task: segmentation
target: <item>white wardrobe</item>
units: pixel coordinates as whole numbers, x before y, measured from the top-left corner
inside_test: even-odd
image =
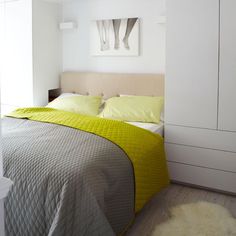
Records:
[[[167,57],[166,80],[166,104],[165,108],[166,118],[165,137],[167,156],[171,179],[180,182],[187,183],[229,192],[236,193],[236,13],[236,0],[167,0]]]

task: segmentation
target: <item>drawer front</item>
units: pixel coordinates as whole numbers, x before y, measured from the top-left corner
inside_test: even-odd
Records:
[[[182,126],[166,125],[165,128],[165,142],[167,143],[180,144],[191,146],[221,150],[232,152],[236,152],[236,132],[231,132],[215,130],[195,128],[183,127]]]
[[[173,180],[181,182],[200,186],[214,189],[228,192],[232,193],[236,193],[236,175],[235,173],[222,171],[193,166],[177,163],[172,162],[168,162],[168,165],[171,178]]]
[[[236,173],[236,153],[222,151],[192,147],[167,143],[165,145],[167,156],[167,160],[173,162],[180,163],[197,166],[207,168],[232,172]]]

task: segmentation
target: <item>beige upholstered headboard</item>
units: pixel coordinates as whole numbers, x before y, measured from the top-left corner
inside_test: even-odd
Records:
[[[61,76],[61,86],[62,92],[68,92],[77,93],[85,95],[100,95],[106,98],[117,96],[121,94],[137,95],[158,96],[164,96],[164,74],[129,74],[107,73],[85,72],[64,72]]]

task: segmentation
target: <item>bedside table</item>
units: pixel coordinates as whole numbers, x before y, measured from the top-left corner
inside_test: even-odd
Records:
[[[57,98],[59,95],[60,97],[61,91],[61,89],[59,88],[54,89],[48,90],[48,102],[50,102]]]

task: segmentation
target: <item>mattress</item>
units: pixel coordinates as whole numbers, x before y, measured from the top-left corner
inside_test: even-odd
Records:
[[[154,133],[159,134],[163,137],[164,131],[164,123],[160,122],[159,124],[152,123],[136,122],[126,122],[128,123],[135,126],[148,130]]]

